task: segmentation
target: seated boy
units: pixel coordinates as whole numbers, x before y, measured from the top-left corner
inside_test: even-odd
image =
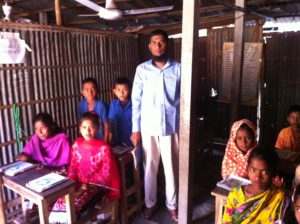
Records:
[[[287,120],[290,125],[290,126],[281,130],[278,136],[275,146],[278,149],[282,149],[300,152],[300,105],[292,105],[289,109]]]
[[[110,104],[109,113],[109,122],[110,126],[109,135],[109,141],[111,145],[116,146],[132,146],[130,138],[132,130],[132,123],[131,119],[132,115],[132,106],[130,96],[131,88],[130,83],[128,79],[124,77],[119,77],[115,82],[113,91],[117,99],[113,100]]]
[[[96,79],[90,77],[85,79],[82,82],[82,89],[81,93],[84,97],[84,99],[79,102],[78,111],[79,118],[80,117],[86,112],[94,111],[99,117],[99,130],[96,136],[98,138],[96,139],[101,139],[105,141],[106,142],[108,142],[109,128],[107,113],[107,110],[105,105],[101,100],[97,98],[98,88],[97,82]]]

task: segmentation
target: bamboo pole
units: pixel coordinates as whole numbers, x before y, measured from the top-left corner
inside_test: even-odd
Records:
[[[60,26],[62,25],[62,21],[61,10],[60,0],[55,0],[55,9],[56,21],[56,25]]]
[[[235,14],[235,19],[234,42],[233,60],[232,77],[232,81],[231,102],[232,102],[231,107],[231,121],[232,123],[238,119],[240,110],[241,93],[242,85],[243,68],[244,54],[244,44],[245,22],[245,13],[240,11],[236,11]],[[244,8],[246,7],[246,1],[244,0],[236,0],[236,6]]]

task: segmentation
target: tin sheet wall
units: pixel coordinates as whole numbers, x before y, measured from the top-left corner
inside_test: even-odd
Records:
[[[278,134],[281,129],[288,126],[287,117],[288,108],[294,104],[300,104],[300,32],[296,33],[287,33],[267,34],[266,37],[265,58],[264,95],[264,99],[262,107],[263,114],[262,121],[262,144],[274,146]]]
[[[207,41],[207,84],[209,89],[213,88],[220,92],[221,85],[222,65],[222,58],[223,42],[233,42],[234,28],[223,28],[221,29],[216,29],[208,30]],[[228,138],[231,124],[230,121],[230,110],[231,104],[219,102],[217,98],[208,98],[209,106],[208,104],[209,110],[208,114],[209,118],[208,121],[213,130],[216,137],[224,138]],[[261,28],[256,26],[246,28],[245,39],[246,42],[261,42]],[[240,114],[240,118],[247,118],[256,123],[257,115],[257,108],[252,106],[248,106],[242,105],[240,108],[241,112]]]
[[[290,105],[295,104],[300,104],[300,93],[299,89],[300,79],[300,33],[279,33],[275,34],[265,34],[266,42],[264,45],[264,51],[262,59],[262,66],[261,77],[264,87],[261,91],[262,101],[261,108],[242,105],[240,117],[249,119],[256,123],[259,121],[261,130],[260,136],[261,144],[269,146],[274,146],[278,134],[280,130],[288,125],[286,119],[287,112]],[[209,97],[210,91],[212,87],[219,91],[221,85],[222,61],[222,51],[223,43],[227,41],[233,41],[233,28],[224,28],[220,29],[209,30],[206,39],[200,39],[199,58],[200,93],[198,97],[198,108],[197,115],[206,117],[206,128],[213,132],[215,137],[225,139],[229,137],[230,123],[230,104],[218,102],[218,98],[213,98]],[[262,41],[261,27],[248,27],[246,33],[246,42],[258,42]],[[171,49],[171,54],[175,59],[180,61],[181,49],[181,43],[180,39],[176,39],[172,42]],[[257,112],[258,108],[261,112],[261,118],[258,119]]]

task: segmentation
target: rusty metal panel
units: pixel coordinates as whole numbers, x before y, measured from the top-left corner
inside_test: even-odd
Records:
[[[288,109],[292,104],[300,104],[300,93],[299,89],[300,79],[300,33],[280,33],[276,34],[268,34],[265,50],[265,96],[263,100],[263,112],[262,122],[264,129],[262,129],[262,143],[270,146],[274,146],[279,132],[282,128],[289,126],[286,120]]]
[[[214,29],[208,30],[207,41],[207,76],[206,76],[208,89],[213,88],[220,90],[221,85],[222,63],[222,58],[223,42],[233,42],[234,28],[222,28],[220,29]],[[209,99],[207,106],[209,107],[208,111],[208,122],[212,129],[216,137],[223,138],[227,138],[229,134],[230,125],[230,104],[222,103],[215,99]],[[260,39],[260,33],[258,27],[252,26],[254,27],[247,27],[245,35],[245,42],[258,42]],[[240,118],[247,118],[256,123],[256,107],[244,106],[242,104],[240,114],[241,112]]]

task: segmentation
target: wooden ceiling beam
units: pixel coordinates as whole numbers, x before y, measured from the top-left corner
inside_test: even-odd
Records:
[[[96,23],[96,21],[91,19],[87,19],[83,20],[76,20],[70,21],[69,19],[68,24],[71,25],[77,25],[88,24],[92,24]]]
[[[272,2],[270,3],[270,0],[249,0],[248,2],[247,0],[247,5],[250,6],[255,6],[267,4],[286,3],[288,3],[292,1],[290,0],[272,0]]]
[[[147,14],[144,14],[136,16],[124,16],[123,18],[113,21],[109,21],[109,23],[114,24],[126,21],[135,19],[139,20],[142,19],[146,19],[157,18],[162,17],[162,15],[158,13],[151,13]],[[201,7],[200,9],[200,13],[204,13],[216,11],[226,9],[226,7],[222,5],[215,5],[217,6]],[[182,16],[182,11],[180,10],[175,10],[177,11],[172,11],[163,13],[163,16],[169,17],[176,16]],[[76,24],[75,22],[72,24]]]
[[[54,4],[50,3],[53,5],[50,7],[33,11],[26,9],[22,7],[22,8],[17,4],[25,1],[23,0],[13,0],[8,2],[11,6],[21,8],[19,9],[23,10],[27,12],[17,13],[14,15],[17,17],[23,17],[28,16],[42,12],[48,12],[55,11],[55,7]],[[61,10],[68,10],[74,8],[87,8],[81,4],[77,3],[77,2],[71,5],[64,2],[62,2],[61,5]],[[133,0],[115,0],[116,3],[120,3],[129,2]],[[105,4],[105,0],[100,0],[102,1],[96,1],[97,4]]]
[[[220,26],[224,26],[228,25],[233,24],[235,20],[234,13],[229,13],[221,16],[215,17],[200,17],[199,25],[200,29],[209,29],[213,27]],[[167,31],[169,35],[179,33],[181,33],[182,26],[181,22],[177,22],[179,23],[171,24],[164,24],[156,26],[148,26],[140,30],[138,33],[148,34],[149,33],[155,29],[163,29]],[[254,20],[259,18],[253,15],[249,14],[246,16],[246,20]]]

